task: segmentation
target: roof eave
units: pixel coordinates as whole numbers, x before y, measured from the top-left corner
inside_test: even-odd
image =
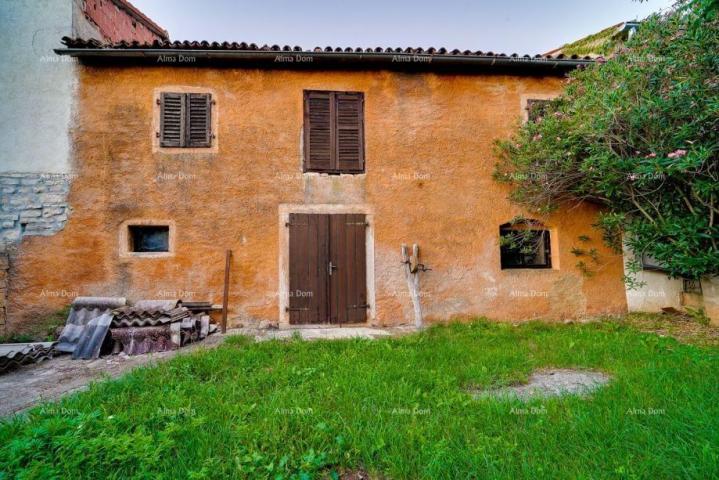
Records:
[[[186,62],[174,63],[176,66],[186,64],[188,59],[247,61],[257,63],[268,63],[289,68],[294,64],[312,68],[321,68],[334,66],[355,65],[398,67],[402,66],[425,67],[429,71],[434,66],[475,67],[479,66],[513,68],[518,69],[540,67],[546,70],[556,70],[558,73],[593,64],[594,60],[580,59],[551,59],[539,57],[460,55],[436,54],[416,54],[381,52],[272,51],[203,50],[197,49],[92,48],[63,48],[54,50],[59,55],[66,55],[79,58],[133,59],[154,60],[160,64],[159,58],[184,58]],[[296,58],[302,56],[302,62],[283,61],[282,58]]]

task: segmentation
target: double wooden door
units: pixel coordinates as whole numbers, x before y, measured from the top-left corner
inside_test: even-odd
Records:
[[[365,322],[367,310],[366,279],[366,245],[365,241],[367,225],[364,214],[289,214],[289,316],[291,324],[318,324],[327,323],[336,324]]]

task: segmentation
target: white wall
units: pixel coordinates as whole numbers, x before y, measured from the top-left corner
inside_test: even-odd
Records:
[[[74,60],[54,54],[53,48],[61,47],[60,38],[72,34],[72,20],[73,2],[69,0],[0,0],[0,112],[0,172],[32,172],[67,173],[70,169],[70,150],[69,127],[72,114],[73,96],[76,80]]]
[[[644,286],[631,290],[627,288],[627,305],[630,312],[636,311],[651,312],[660,312],[663,307],[672,307],[680,310],[682,306],[682,301],[683,283],[681,279],[670,279],[665,273],[654,271],[641,270],[635,276],[635,280],[639,283],[644,283]],[[627,265],[633,257],[631,252],[625,249],[624,253],[625,265],[625,273],[627,273]]]

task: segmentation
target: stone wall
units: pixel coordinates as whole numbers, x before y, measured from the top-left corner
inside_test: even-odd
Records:
[[[65,174],[19,173],[1,173],[0,178],[0,243],[18,243],[22,236],[35,235],[49,236],[54,234],[65,226],[69,214],[68,197],[70,176]]]
[[[5,331],[7,315],[7,311],[6,307],[9,281],[9,253],[6,251],[0,251],[0,333],[4,333]]]

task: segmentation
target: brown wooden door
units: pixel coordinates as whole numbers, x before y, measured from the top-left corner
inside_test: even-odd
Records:
[[[331,323],[335,324],[364,322],[366,318],[367,301],[366,290],[366,252],[365,237],[366,225],[365,216],[361,214],[290,214],[290,290],[289,307],[291,324]]]

